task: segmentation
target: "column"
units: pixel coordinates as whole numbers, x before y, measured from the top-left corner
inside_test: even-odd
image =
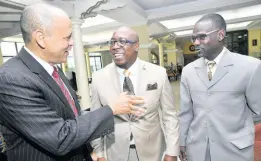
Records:
[[[90,79],[92,74],[91,73],[90,62],[89,53],[87,52],[85,52],[85,56],[87,65],[87,73],[89,77]]]
[[[159,53],[159,65],[163,67],[164,67],[164,50],[163,43],[158,43]]]
[[[82,108],[83,109],[90,108],[90,96],[88,80],[87,68],[85,56],[83,47],[81,31],[81,25],[84,21],[81,19],[72,19],[72,33],[74,44],[73,50],[74,54],[74,58],[76,74],[77,83],[78,93],[81,97],[80,103]]]
[[[3,63],[3,60],[1,48],[1,40],[0,42],[0,67]]]
[[[167,52],[167,65],[169,65],[170,67],[171,62],[175,64],[176,66],[177,62],[177,58],[176,51],[177,51],[176,46],[176,42],[174,41],[171,43],[167,43],[164,45],[166,49],[165,52],[166,54]]]
[[[141,60],[148,61],[148,62],[150,61],[149,57],[149,53],[150,49],[149,51],[150,46],[149,37],[149,33],[148,29],[149,30],[147,25],[140,25],[142,26],[138,26],[130,27],[135,31],[136,31],[139,37],[139,41],[140,45],[138,56]]]

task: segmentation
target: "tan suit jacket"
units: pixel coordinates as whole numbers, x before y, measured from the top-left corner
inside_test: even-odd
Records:
[[[92,143],[95,151],[100,157],[104,157],[108,160],[119,161],[117,160],[124,161],[128,160],[130,140],[130,134],[133,133],[138,156],[140,160],[161,160],[164,152],[169,155],[177,156],[179,153],[179,123],[177,117],[176,110],[174,106],[174,99],[172,89],[167,77],[166,70],[163,68],[147,62],[139,60],[139,69],[136,95],[145,97],[147,112],[138,119],[131,119],[126,115],[114,116],[115,126],[115,132],[112,133]],[[119,79],[119,75],[116,70],[116,65],[112,63],[103,69],[93,74],[92,95],[92,110],[94,110],[101,107],[101,105],[105,105],[116,98],[121,92],[121,87]],[[157,90],[151,87],[155,86],[155,82],[157,85]],[[162,128],[160,121],[162,116]]]

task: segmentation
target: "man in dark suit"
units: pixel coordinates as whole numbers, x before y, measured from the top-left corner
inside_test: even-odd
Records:
[[[56,65],[66,61],[69,51],[73,44],[71,36],[72,34],[71,21],[65,12],[58,8],[45,4],[35,4],[25,8],[20,19],[22,33],[25,44],[17,56],[11,59],[0,68],[0,105],[1,109],[0,118],[0,131],[5,139],[6,145],[6,154],[9,160],[29,160],[33,161],[44,160],[91,160],[90,156],[86,148],[86,144],[94,139],[114,131],[114,126],[113,115],[130,113],[138,115],[144,110],[133,105],[144,102],[140,97],[129,96],[122,94],[113,102],[109,103],[110,106],[105,106],[95,111],[81,115],[80,106],[73,91],[64,75]]]

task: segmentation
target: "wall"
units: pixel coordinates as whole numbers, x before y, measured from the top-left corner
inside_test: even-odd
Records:
[[[140,46],[138,54],[138,57],[142,60],[150,62],[149,61],[149,52],[150,52],[148,48],[149,47],[145,47],[150,43],[149,40],[149,35],[148,26],[146,25],[141,25],[143,26],[139,26],[131,27],[131,28],[136,31],[139,36],[139,40]]]
[[[187,40],[184,44],[183,49],[183,53],[186,54],[197,54],[194,50],[194,52],[189,49],[190,46],[193,45],[192,42],[188,41]]]
[[[248,30],[248,52],[249,56],[259,57],[261,52],[260,50],[261,46],[260,42],[261,40],[261,30],[259,29],[256,29],[252,30]],[[253,40],[256,39],[257,41],[257,45],[255,46],[253,46],[252,41]]]

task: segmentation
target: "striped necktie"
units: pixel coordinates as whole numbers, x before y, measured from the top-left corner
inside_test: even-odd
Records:
[[[70,93],[66,87],[65,86],[63,82],[60,77],[60,76],[56,67],[52,67],[54,68],[54,70],[52,74],[53,77],[56,82],[60,88],[64,95],[71,107],[76,117],[77,115],[78,117],[78,111],[76,107],[73,99],[70,94]]]
[[[211,81],[213,76],[212,72],[213,74],[213,69],[216,64],[216,62],[214,61],[208,61],[207,64],[209,69],[208,73],[208,77],[209,81]]]

